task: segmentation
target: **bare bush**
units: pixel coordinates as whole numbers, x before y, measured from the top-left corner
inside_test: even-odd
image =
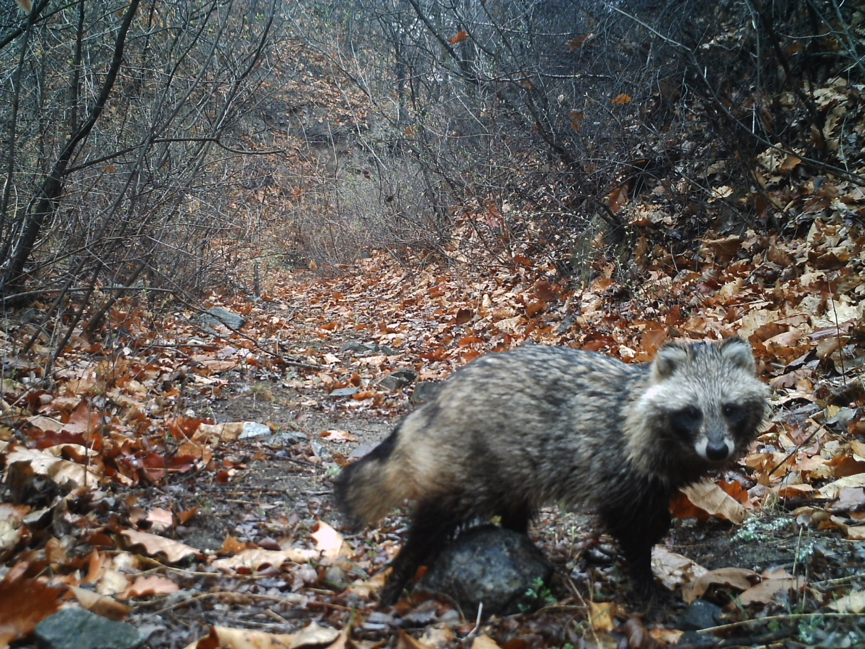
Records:
[[[7,306],[40,297],[60,301],[74,294],[84,303],[97,287],[108,293],[100,311],[131,287],[147,287],[192,294],[223,280],[225,269],[249,225],[237,203],[246,152],[244,119],[262,102],[276,27],[282,18],[282,3],[230,0],[176,2],[77,2],[57,8],[39,0],[26,18],[4,7],[5,27],[0,64],[6,82],[0,85],[0,113],[9,145],[0,155],[4,178],[0,232],[2,298]]]
[[[830,159],[810,134],[823,128],[824,116],[811,95],[822,81],[841,75],[852,82],[861,79],[862,67],[856,30],[862,14],[834,0],[732,3],[565,0],[500,2],[424,0],[388,3],[359,0],[327,13],[326,21],[343,29],[320,30],[307,38],[368,96],[388,146],[379,147],[375,174],[394,168],[390,161],[397,156],[412,156],[426,187],[412,206],[376,205],[383,218],[413,211],[436,216],[431,245],[461,254],[470,248],[442,238],[443,233],[465,238],[506,260],[518,251],[549,254],[564,273],[574,270],[589,231],[601,247],[614,243],[618,255],[627,251],[632,234],[620,206],[640,196],[676,221],[675,226],[643,231],[665,246],[683,247],[721,220],[728,227],[770,227],[756,206],[720,199],[712,193],[707,177],[715,173],[744,193],[757,182],[752,173],[755,156],[770,146],[797,153],[807,164],[861,181],[853,160]],[[338,210],[352,213],[352,196],[342,194]],[[353,196],[370,206],[369,197]]]

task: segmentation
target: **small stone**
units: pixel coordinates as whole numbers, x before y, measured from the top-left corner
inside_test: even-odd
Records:
[[[254,422],[244,422],[242,431],[238,439],[246,439],[270,436],[272,431],[271,431],[270,427],[265,424]]]
[[[722,611],[721,608],[707,601],[698,599],[691,604],[680,617],[678,624],[679,628],[686,631],[693,630],[700,630],[716,626],[720,623]]]
[[[298,431],[290,431],[278,434],[271,439],[270,443],[275,446],[283,446],[288,447],[307,442],[309,440],[309,436],[305,433]]]
[[[471,618],[483,603],[482,616],[513,614],[535,609],[544,604],[542,592],[554,572],[553,566],[526,535],[492,525],[484,525],[466,531],[442,551],[423,580],[422,587],[449,595],[457,601],[464,613]]]
[[[379,380],[376,385],[390,391],[396,391],[409,385],[417,379],[418,374],[415,370],[408,368],[404,368],[393,372]]]
[[[128,624],[107,619],[80,608],[64,609],[42,621],[35,629],[35,635],[40,649],[134,649],[143,645],[145,640],[136,628]]]
[[[376,448],[376,445],[367,444],[363,444],[353,449],[349,454],[349,460],[354,461],[358,460]]]
[[[359,355],[366,355],[376,353],[379,351],[379,346],[375,343],[368,344],[351,341],[342,345],[341,351],[344,352],[348,351],[353,352]]]
[[[226,309],[219,307],[214,307],[209,309],[198,317],[200,323],[206,326],[210,326],[223,325],[233,330],[239,330],[247,323],[245,318]]]
[[[421,405],[433,399],[440,390],[443,382],[425,381],[415,385],[413,392],[410,398],[410,402],[415,406]]]

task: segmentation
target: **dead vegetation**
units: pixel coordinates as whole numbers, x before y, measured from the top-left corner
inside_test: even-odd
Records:
[[[647,361],[667,339],[742,336],[750,341],[773,392],[774,420],[738,469],[672,503],[678,522],[654,567],[676,602],[707,601],[723,609],[713,628],[699,635],[711,646],[856,646],[861,643],[863,503],[865,467],[863,288],[865,269],[861,12],[828,2],[727,5],[711,15],[661,3],[631,3],[620,11],[589,3],[526,3],[407,3],[391,14],[379,3],[358,3],[358,14],[314,2],[272,24],[304,38],[283,41],[268,70],[252,67],[233,104],[198,79],[183,96],[171,82],[163,85],[130,74],[151,50],[131,48],[118,82],[131,85],[127,101],[146,108],[161,95],[178,120],[158,139],[136,139],[147,125],[121,121],[124,104],[108,108],[70,166],[47,232],[27,256],[24,275],[9,275],[39,191],[64,143],[39,139],[39,110],[3,114],[18,143],[4,157],[4,294],[0,440],[0,642],[32,647],[34,626],[60,607],[81,607],[133,623],[156,646],[273,646],[273,633],[298,646],[606,646],[653,647],[691,641],[680,604],[648,617],[618,596],[619,576],[604,539],[592,537],[573,514],[545,511],[532,533],[559,571],[541,612],[476,623],[475,613],[420,596],[378,612],[374,596],[404,524],[399,516],[359,536],[344,536],[331,510],[330,481],[358,445],[375,443],[425,386],[479,355],[530,342],[597,350],[631,362]],[[61,115],[66,56],[13,58],[38,46],[22,37],[57,17],[38,1],[30,22],[5,7],[2,64],[25,108],[38,97],[24,92],[42,62]],[[196,144],[180,132],[194,106],[235,118],[195,132]],[[237,330],[201,321],[195,299],[245,317]],[[258,13],[235,53],[254,54],[270,14]],[[382,380],[406,368],[417,373],[416,384],[398,388]],[[230,140],[230,149],[262,153],[241,163],[215,155]],[[210,18],[233,30],[231,6],[213,6]],[[148,4],[151,26],[171,19]],[[213,70],[230,77],[252,59]],[[192,48],[185,64],[196,70],[203,53]],[[100,160],[106,141],[117,156]],[[114,23],[101,37],[116,43]]]

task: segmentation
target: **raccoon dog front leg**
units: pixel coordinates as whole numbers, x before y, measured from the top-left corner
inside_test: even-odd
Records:
[[[657,590],[654,579],[651,562],[653,548],[667,533],[671,524],[671,515],[669,509],[670,493],[665,489],[647,485],[642,494],[628,503],[613,503],[601,511],[601,517],[607,529],[617,542],[631,573],[631,579],[638,596],[645,601],[651,599]]]
[[[455,532],[462,518],[454,515],[453,508],[444,503],[420,503],[413,515],[406,541],[392,563],[392,571],[379,600],[386,605],[395,604],[403,591],[414,576],[421,565],[433,561]]]

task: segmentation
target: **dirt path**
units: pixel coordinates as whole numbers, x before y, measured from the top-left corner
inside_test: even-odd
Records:
[[[339,470],[333,456],[348,456],[356,449],[379,442],[388,433],[392,423],[380,419],[301,406],[302,396],[296,390],[239,384],[231,389],[227,398],[190,405],[211,410],[207,414],[219,421],[266,422],[280,432],[269,437],[237,442],[220,454],[223,465],[234,468],[230,481],[221,482],[213,472],[180,477],[159,490],[151,487],[122,491],[122,497],[145,510],[161,508],[177,513],[197,508],[197,513],[185,524],[176,529],[175,539],[206,553],[222,552],[230,538],[233,553],[243,546],[273,549],[295,545],[311,545],[310,533],[320,519],[338,526],[339,518],[333,513],[330,491],[331,477]],[[295,566],[286,573],[271,567],[255,574],[233,577],[200,565],[187,571],[180,567],[171,570],[171,578],[182,585],[182,590],[166,598],[156,598],[136,608],[129,622],[150,634],[150,647],[183,647],[194,640],[206,637],[212,626],[255,629],[277,633],[291,633],[314,621],[340,628],[347,622],[347,609],[332,603],[315,604],[320,594],[306,595],[309,586],[317,587],[321,577],[313,565]],[[350,441],[343,441],[340,432],[350,432]],[[327,431],[338,431],[333,435],[321,435]]]

